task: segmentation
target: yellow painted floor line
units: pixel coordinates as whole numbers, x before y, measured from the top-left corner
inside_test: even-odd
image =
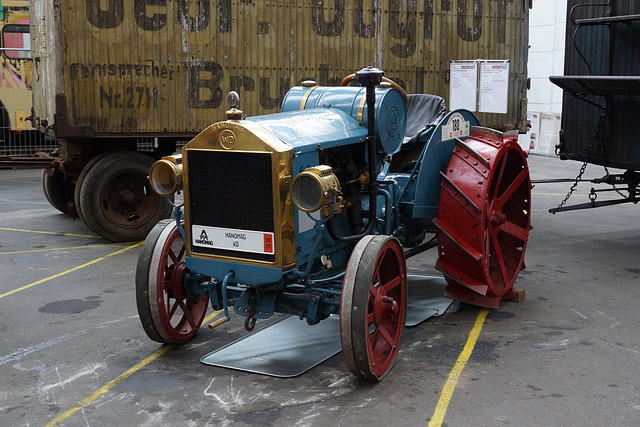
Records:
[[[69,233],[62,233],[46,231],[29,230],[8,228],[0,227],[0,230],[7,231],[30,233],[44,234],[53,235],[67,236],[80,237],[97,238],[101,238],[100,236],[92,235],[75,234]]]
[[[53,279],[57,278],[86,267],[108,258],[112,256],[117,255],[131,249],[139,246],[143,244],[143,242],[139,242],[132,245],[102,257],[65,271],[49,277],[45,278],[24,286],[2,294],[0,294],[0,299],[21,291],[25,290]]]
[[[47,202],[40,202],[26,201],[20,200],[4,199],[0,199],[0,201],[5,202],[12,202],[24,204],[36,204],[51,205]]]
[[[157,359],[169,350],[173,348],[173,343],[162,347],[150,356],[135,365],[124,373],[101,388],[71,408],[45,424],[45,427],[55,426],[61,423],[71,416],[109,391],[122,381],[126,379],[145,366]],[[206,324],[213,318],[222,312],[224,310],[219,310],[212,313],[204,319],[202,323]]]
[[[475,346],[487,315],[489,311],[487,308],[482,308],[479,313],[465,345],[454,366],[445,384],[433,415],[429,423],[429,427],[439,427],[442,425],[447,409],[461,373],[470,357]]]
[[[19,251],[4,252],[0,252],[0,255],[8,255],[19,254],[40,252],[55,251],[73,250],[78,249],[95,248],[108,246],[123,245],[120,243],[108,243],[106,244],[88,245],[69,247],[65,247],[42,249],[38,249]]]
[[[174,347],[174,345],[170,344],[162,347],[150,356],[135,365],[124,373],[83,400],[76,405],[45,424],[45,427],[55,426],[62,422],[89,404],[93,402],[116,386],[116,385],[136,372],[148,364],[152,362]]]
[[[26,179],[0,179],[0,182],[14,183],[27,184],[37,184],[41,182],[41,180],[30,179],[28,178]]]

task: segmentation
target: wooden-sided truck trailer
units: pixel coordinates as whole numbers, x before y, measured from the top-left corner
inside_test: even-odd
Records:
[[[30,14],[32,48],[33,98],[32,125],[57,139],[58,148],[48,156],[42,185],[51,204],[62,212],[81,218],[92,231],[112,241],[142,240],[157,221],[170,215],[171,205],[149,190],[146,175],[153,160],[176,150],[176,142],[189,140],[212,123],[225,117],[227,92],[234,90],[240,94],[244,114],[253,115],[277,112],[287,89],[308,79],[323,85],[340,84],[342,78],[368,65],[376,66],[411,93],[431,93],[450,100],[450,61],[484,59],[509,61],[507,113],[478,113],[481,124],[501,130],[524,129],[526,121],[528,26],[529,2],[521,0],[440,0],[436,1],[362,0],[304,1],[278,0],[255,1],[205,0],[32,0]],[[152,143],[139,149],[141,137]]]

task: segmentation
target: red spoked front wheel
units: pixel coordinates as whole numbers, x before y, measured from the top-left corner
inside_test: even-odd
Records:
[[[138,311],[144,330],[151,339],[164,343],[186,343],[194,337],[201,325],[207,311],[209,299],[207,295],[191,296],[185,294],[183,284],[183,275],[186,271],[185,256],[185,246],[174,220],[162,220],[154,227],[147,237],[138,261],[136,273],[136,295]]]
[[[351,372],[368,380],[379,381],[390,371],[396,358],[405,323],[407,299],[406,282],[406,266],[403,250],[397,239],[389,236],[365,236],[358,243],[354,249],[347,266],[342,290],[340,318],[342,347],[345,363]]]

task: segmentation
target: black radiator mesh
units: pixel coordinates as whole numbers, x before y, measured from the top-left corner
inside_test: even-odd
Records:
[[[262,153],[207,151],[190,150],[187,155],[189,187],[190,224],[244,230],[274,232],[274,216],[271,159],[271,153]],[[275,255],[267,255],[199,247],[191,247],[194,252],[258,260],[273,261]]]

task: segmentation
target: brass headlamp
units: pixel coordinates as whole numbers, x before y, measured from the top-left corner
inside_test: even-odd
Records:
[[[166,156],[152,165],[149,171],[149,180],[152,190],[161,196],[169,196],[182,189],[182,155],[173,155],[169,156]]]
[[[324,206],[330,205],[333,201],[335,196],[340,192],[340,185],[338,179],[333,173],[331,167],[326,165],[321,165],[313,167],[307,168],[295,177],[291,184],[291,190],[295,206],[299,209],[305,212],[314,212],[320,209]]]

